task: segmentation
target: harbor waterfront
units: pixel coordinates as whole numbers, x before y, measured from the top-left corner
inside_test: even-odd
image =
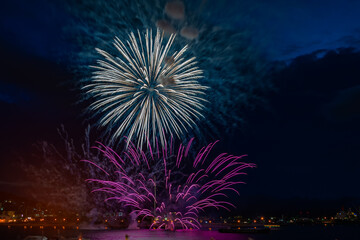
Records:
[[[107,213],[97,216],[96,221],[81,214],[61,211],[45,207],[38,204],[34,205],[12,199],[0,201],[0,233],[1,239],[24,239],[28,236],[44,236],[48,239],[125,239],[126,234],[131,239],[153,240],[160,239],[196,239],[200,240],[213,239],[217,240],[236,239],[250,240],[255,239],[329,239],[360,239],[360,223],[358,214],[350,209],[343,209],[321,217],[312,216],[305,212],[301,212],[295,216],[255,216],[251,217],[243,216],[220,216],[216,217],[202,216],[196,219],[202,226],[200,230],[190,228],[186,230],[177,227],[174,232],[165,228],[158,229],[153,226],[150,230],[151,220],[138,218],[131,221],[131,216],[122,211]],[[164,224],[170,219],[163,218]]]
[[[294,240],[301,239],[313,240],[324,239],[334,240],[337,239],[356,240],[360,239],[360,229],[358,225],[299,225],[284,226],[276,230],[272,230],[268,233],[261,234],[231,233],[221,233],[216,230],[205,230],[179,231],[171,232],[167,231],[137,230],[88,230],[61,228],[45,227],[42,229],[36,227],[24,229],[23,227],[9,227],[1,225],[0,232],[1,239],[23,239],[27,236],[46,236],[49,240],[54,239],[89,239],[94,240],[98,239],[111,240],[119,240],[124,239],[127,234],[129,239],[153,240],[167,239],[184,240],[190,239],[197,240],[247,240],[283,240],[290,239]]]

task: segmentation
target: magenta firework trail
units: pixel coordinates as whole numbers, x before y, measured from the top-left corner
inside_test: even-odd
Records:
[[[110,148],[99,143],[99,147],[95,147],[105,155],[112,164],[112,168],[108,170],[91,161],[83,160],[91,164],[104,173],[104,179],[87,179],[87,181],[97,185],[93,192],[103,192],[108,196],[105,201],[115,200],[124,208],[129,207],[139,220],[151,219],[152,223],[150,228],[160,229],[164,228],[169,229],[181,228],[185,229],[192,228],[197,229],[201,226],[198,220],[198,214],[210,208],[222,208],[230,211],[231,207],[235,207],[228,199],[229,191],[239,195],[237,187],[245,182],[239,180],[240,175],[245,175],[244,169],[256,167],[254,163],[246,163],[241,161],[246,155],[238,156],[222,153],[211,160],[209,155],[213,147],[218,141],[211,143],[200,150],[190,162],[189,151],[194,139],[191,139],[188,143],[175,149],[171,142],[169,146],[159,147],[157,143],[155,149],[149,145],[149,151],[145,153],[130,142],[127,150],[120,155]],[[183,173],[190,172],[190,174]]]

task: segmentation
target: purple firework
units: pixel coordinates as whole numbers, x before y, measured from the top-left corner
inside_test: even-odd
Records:
[[[241,161],[246,155],[238,156],[222,153],[210,161],[208,156],[214,146],[218,141],[211,143],[199,151],[194,158],[190,161],[189,151],[194,139],[192,139],[185,145],[181,145],[176,150],[172,143],[160,148],[156,143],[156,149],[152,149],[149,143],[149,151],[145,153],[130,142],[127,150],[120,156],[114,150],[99,143],[99,147],[95,147],[105,155],[111,163],[112,167],[104,169],[92,161],[84,160],[97,168],[105,174],[103,179],[87,179],[88,182],[95,183],[96,187],[92,192],[103,192],[108,196],[104,201],[115,200],[124,208],[129,207],[134,215],[141,220],[151,219],[152,223],[149,228],[165,228],[170,229],[181,228],[185,229],[192,228],[199,229],[201,225],[198,220],[198,214],[210,208],[225,209],[230,211],[230,207],[236,207],[227,200],[229,191],[238,194],[237,186],[244,183],[238,179],[240,175],[245,175],[244,169],[256,167],[254,163],[246,163]],[[191,162],[191,167],[186,165]],[[190,174],[183,174],[190,171]]]

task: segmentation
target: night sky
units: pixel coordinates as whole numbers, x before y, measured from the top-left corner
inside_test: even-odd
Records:
[[[308,199],[337,199],[349,197],[359,198],[360,138],[360,2],[352,0],[288,1],[283,0],[269,1],[256,0],[246,4],[239,1],[226,1],[218,6],[219,11],[214,13],[213,24],[223,24],[234,29],[245,24],[237,16],[237,9],[249,8],[253,38],[265,47],[267,58],[281,66],[269,76],[275,88],[265,94],[266,103],[246,112],[245,123],[231,134],[220,136],[222,150],[236,154],[249,153],[248,160],[257,164],[257,168],[250,171],[241,193],[244,197],[264,196],[271,198],[291,199],[296,197]],[[60,1],[7,1],[0,7],[0,113],[0,192],[21,194],[21,187],[26,185],[16,164],[19,157],[32,161],[32,150],[36,142],[46,140],[55,143],[59,142],[56,129],[63,123],[71,136],[81,138],[85,126],[91,122],[84,113],[85,106],[78,102],[81,98],[79,90],[74,87],[78,76],[72,72],[68,62],[61,57],[67,53],[77,48],[61,31],[71,17],[64,9]],[[216,1],[208,1],[209,6]]]

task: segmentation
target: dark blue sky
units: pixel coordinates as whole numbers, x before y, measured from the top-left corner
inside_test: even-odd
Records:
[[[269,42],[268,48],[272,58],[285,60],[316,51],[320,49],[326,49],[324,50],[335,49],[341,47],[355,47],[359,46],[360,34],[360,17],[358,13],[360,6],[360,2],[352,0],[338,1],[331,0],[327,1],[322,0],[318,1],[298,0],[288,1],[279,0],[275,1],[259,1],[260,3],[258,14],[262,16],[259,21],[262,27],[260,31],[264,31],[264,36],[268,36]]]
[[[207,24],[222,25],[235,29],[249,24],[254,39],[264,51],[271,61],[281,60],[282,68],[271,75],[276,90],[266,94],[267,104],[258,107],[253,111],[248,111],[245,125],[232,135],[223,136],[223,149],[236,154],[249,153],[249,160],[258,164],[258,168],[249,172],[248,185],[243,188],[243,195],[261,195],[288,198],[297,196],[311,198],[334,198],[352,196],[360,197],[357,187],[360,181],[357,176],[360,165],[360,127],[358,123],[360,119],[360,13],[360,1],[251,1],[251,4],[238,1],[226,1],[222,3],[214,0],[209,2],[207,10],[214,18]],[[73,43],[67,41],[62,29],[71,17],[61,4],[42,0],[32,1],[10,1],[3,3],[0,12],[0,48],[1,52],[0,71],[0,131],[1,135],[0,156],[1,163],[0,190],[8,191],[7,183],[20,180],[14,163],[18,155],[28,157],[30,162],[33,143],[40,140],[57,141],[56,129],[63,122],[72,136],[80,136],[84,118],[82,106],[75,103],[80,99],[79,92],[69,83],[76,80],[63,58],[66,52],[76,49]]]
[[[220,24],[234,28],[240,27],[245,25],[250,26],[254,36],[261,46],[266,46],[270,58],[278,60],[289,60],[301,55],[308,54],[321,49],[327,50],[342,47],[358,47],[360,43],[360,17],[358,13],[360,6],[360,2],[355,0],[346,0],[342,1],[336,0],[320,0],[316,1],[306,0],[273,0],[269,1],[263,0],[254,0],[252,1],[210,1],[208,6],[213,18],[213,24]]]

